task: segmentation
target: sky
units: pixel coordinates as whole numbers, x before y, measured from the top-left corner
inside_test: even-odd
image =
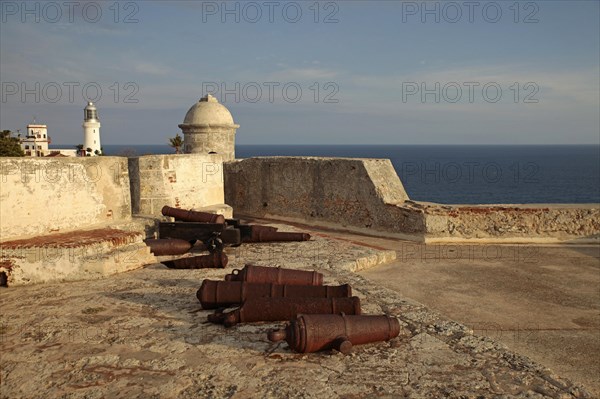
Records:
[[[98,106],[103,144],[164,144],[177,133],[187,110],[207,92],[213,93],[231,112],[239,127],[235,143],[244,145],[327,144],[600,144],[600,1],[308,1],[168,1],[106,1],[42,2],[2,1],[0,33],[1,129],[24,130],[34,117],[38,123],[46,123],[54,144],[75,145],[83,142],[83,109],[89,99]]]

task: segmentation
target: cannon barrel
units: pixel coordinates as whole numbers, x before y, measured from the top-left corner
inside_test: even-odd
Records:
[[[187,241],[179,239],[148,239],[144,241],[150,248],[151,252],[156,256],[169,255],[179,255],[183,254],[187,252],[192,248],[192,244]]]
[[[252,243],[253,242],[274,242],[297,241],[306,241],[310,240],[310,234],[305,233],[289,232],[280,232],[275,228],[267,226],[253,225],[250,229],[250,235],[243,241]]]
[[[289,320],[293,320],[300,314],[329,314],[342,313],[356,315],[361,314],[360,300],[357,296],[348,298],[258,298],[246,300],[240,308],[227,313],[217,312],[208,316],[209,321],[215,323],[221,323],[229,327],[241,322],[276,321]]]
[[[190,269],[213,268],[225,268],[228,262],[228,258],[226,254],[222,252],[218,252],[211,254],[184,258],[168,261],[163,261],[162,263],[169,268],[178,269]]]
[[[201,304],[204,309],[208,309],[225,308],[234,305],[239,305],[250,299],[261,298],[321,298],[352,297],[352,290],[349,284],[337,286],[314,286],[292,285],[283,285],[268,283],[250,283],[238,281],[215,281],[205,279],[202,284],[196,295]]]
[[[167,206],[164,206],[161,211],[164,216],[169,216],[173,217],[178,220],[188,222],[199,222],[206,223],[225,224],[225,218],[223,215],[197,211],[180,209]]]
[[[319,286],[323,284],[323,275],[315,271],[308,271],[292,269],[288,269],[277,267],[269,267],[246,264],[242,270],[234,269],[232,273],[225,276],[225,281],[242,281],[256,283],[272,283],[284,285],[306,285]]]
[[[335,314],[328,315],[322,314],[302,314],[289,323],[285,329],[271,331],[268,335],[269,340],[274,342],[285,340],[294,351],[302,353],[314,352],[327,349],[335,349],[343,353],[349,353],[354,345],[390,340],[398,336],[400,331],[398,319],[384,315],[357,315]]]

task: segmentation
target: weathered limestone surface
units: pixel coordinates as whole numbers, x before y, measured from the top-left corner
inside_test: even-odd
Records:
[[[145,234],[138,228],[134,231],[109,228],[99,228],[88,230],[81,230],[64,233],[60,233],[18,240],[0,242],[0,272],[6,272],[8,280],[9,287],[28,284],[87,279],[98,279],[109,275],[139,268],[144,265],[153,263],[157,260],[144,242]]]
[[[131,205],[127,159],[120,157],[92,157],[88,158],[0,158],[0,241],[21,237],[48,234],[54,232],[74,230],[104,223],[118,223],[131,218]]]
[[[130,158],[129,165],[131,180],[132,212],[136,214],[161,216],[161,208],[165,205],[187,209],[204,207],[224,203],[223,174],[223,166],[222,155],[180,154],[178,155],[155,155]]]
[[[259,157],[225,163],[225,199],[239,215],[275,218],[288,221],[298,221],[328,227],[342,227],[349,230],[404,238],[425,242],[447,241],[552,242],[573,240],[597,242],[600,235],[600,204],[549,205],[545,204],[515,205],[448,206],[439,204],[410,201],[394,169],[389,160],[300,157]]]
[[[436,204],[419,203],[415,205],[424,210],[426,230],[426,237],[438,241],[459,237],[479,239],[494,238],[502,239],[507,237],[512,241],[531,242],[546,238],[557,240],[588,239],[597,241],[600,236],[600,204],[549,205],[551,204],[473,206],[462,205],[444,206]]]
[[[311,157],[259,157],[225,163],[225,198],[227,203],[233,206],[235,213],[260,217],[275,216],[284,220],[293,220],[316,222],[322,224],[332,223],[351,229],[370,229],[382,231],[393,231],[400,234],[421,233],[425,230],[421,213],[400,206],[408,197],[389,160],[374,159],[325,158]]]
[[[224,204],[222,157],[218,155],[153,155],[128,159],[123,157],[59,158],[0,158],[0,272],[7,273],[10,285],[95,278],[140,267],[155,260],[142,240],[156,231],[156,220],[146,217],[132,218],[132,213],[159,217],[163,205],[221,212],[231,217],[231,208]]]
[[[186,114],[183,123],[179,125],[184,135],[184,143],[183,148],[185,153],[202,154],[220,154],[224,160],[230,161],[235,159],[235,137],[236,131],[239,125],[235,124],[232,116],[228,109],[223,105],[219,103],[217,99],[211,95],[207,94],[191,107]]]
[[[0,299],[1,373],[0,398],[47,396],[75,398],[145,398],[149,397],[182,398],[215,397],[243,398],[256,397],[285,398],[386,397],[413,398],[591,398],[584,388],[556,375],[525,357],[515,354],[491,339],[474,335],[470,329],[442,317],[419,304],[346,270],[361,259],[377,256],[378,250],[314,234],[310,242],[244,245],[227,249],[231,264],[225,270],[172,270],[156,265],[92,282],[77,282],[23,287],[1,291]],[[207,311],[202,311],[195,295],[203,278],[219,279],[245,263],[315,269],[324,273],[327,284],[349,283],[362,301],[364,314],[388,313],[399,318],[402,328],[400,336],[392,341],[355,347],[353,354],[346,356],[333,352],[301,355],[290,352],[285,344],[273,345],[265,338],[268,331],[281,325],[277,323],[240,324],[230,329],[206,323]],[[283,231],[290,230],[289,226],[277,226]]]

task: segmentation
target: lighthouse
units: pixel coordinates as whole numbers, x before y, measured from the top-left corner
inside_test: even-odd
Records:
[[[84,134],[84,144],[83,150],[87,156],[101,155],[100,132],[100,127],[101,125],[98,118],[96,106],[92,102],[88,102],[87,106],[84,109],[84,121],[82,125]]]

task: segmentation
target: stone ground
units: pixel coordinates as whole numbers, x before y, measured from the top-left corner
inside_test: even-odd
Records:
[[[16,287],[0,290],[0,327],[1,349],[0,398],[58,397],[63,398],[130,398],[267,397],[320,398],[326,397],[461,398],[593,398],[584,387],[556,375],[545,367],[511,351],[496,340],[473,334],[473,330],[444,317],[394,290],[360,276],[354,272],[393,258],[395,254],[365,240],[320,231],[309,242],[247,245],[226,249],[231,263],[224,270],[170,270],[158,264],[98,280]],[[399,318],[402,328],[400,336],[392,341],[355,347],[352,355],[344,356],[334,351],[314,354],[294,354],[284,344],[271,344],[266,338],[267,331],[281,325],[277,323],[240,324],[230,329],[206,323],[208,312],[201,309],[195,295],[203,278],[220,279],[234,268],[242,268],[245,262],[322,271],[328,284],[350,283],[361,300],[364,314],[389,314]],[[279,225],[281,232],[294,229]]]
[[[419,245],[406,243],[398,248],[396,261],[365,271],[362,275],[370,280],[392,289],[474,329],[476,333],[486,335],[505,344],[511,349],[523,354],[551,368],[559,374],[584,383],[596,396],[600,398],[600,247],[596,246],[456,245]]]

